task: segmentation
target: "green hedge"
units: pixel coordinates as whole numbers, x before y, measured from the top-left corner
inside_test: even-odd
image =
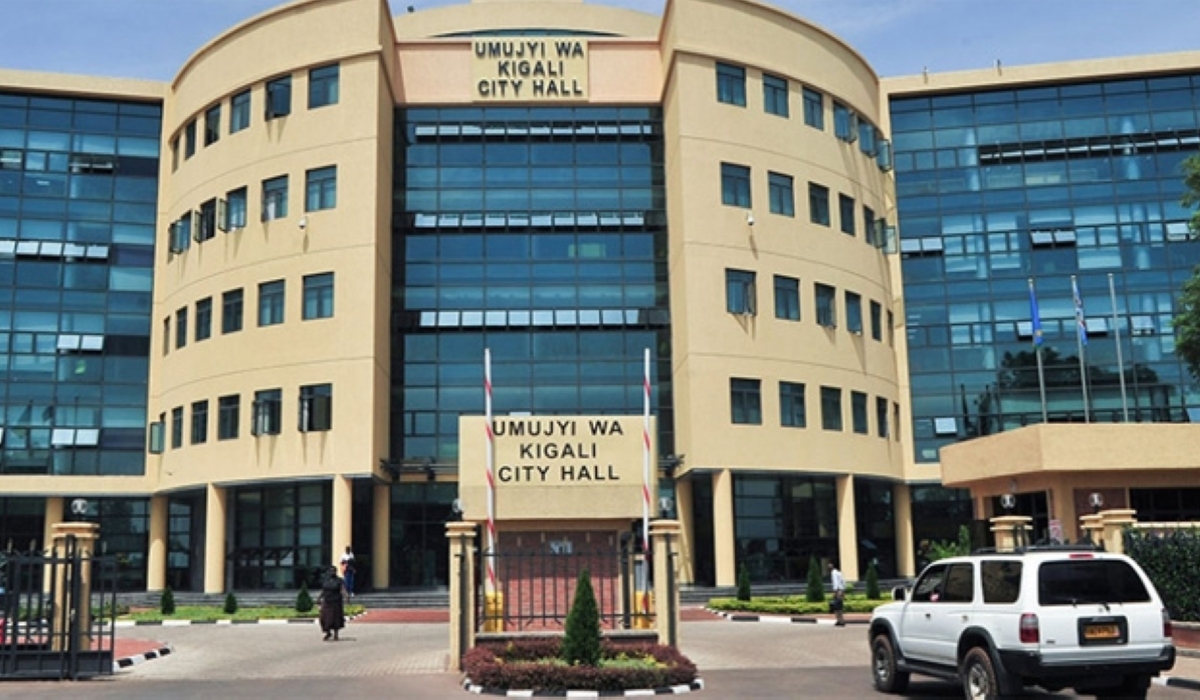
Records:
[[[749,601],[742,601],[735,598],[714,598],[709,600],[708,607],[715,610],[730,612],[741,612],[784,615],[805,615],[826,614],[830,612],[828,602],[809,602],[804,595],[790,596],[756,597]],[[888,600],[870,600],[860,593],[848,593],[844,601],[844,612],[853,613],[871,613],[877,606],[892,601]]]
[[[1159,533],[1148,532],[1130,528],[1124,532],[1125,552],[1145,570],[1157,589],[1172,619],[1179,621],[1200,621],[1200,578],[1196,578],[1194,562],[1200,561],[1200,531],[1196,528]]]

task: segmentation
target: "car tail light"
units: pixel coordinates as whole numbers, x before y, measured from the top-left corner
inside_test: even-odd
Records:
[[[1037,615],[1032,613],[1024,613],[1020,619],[1019,638],[1022,643],[1039,643],[1040,639],[1039,621]]]
[[[1168,611],[1164,608],[1162,611],[1163,636],[1170,639],[1173,635],[1172,624]]]

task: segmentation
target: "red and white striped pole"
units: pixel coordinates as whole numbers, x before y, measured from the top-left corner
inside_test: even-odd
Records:
[[[495,507],[494,443],[495,437],[493,427],[491,362],[490,349],[485,349],[484,353],[485,387],[485,426],[487,442],[486,447],[487,513],[486,574],[487,592],[493,592],[497,590],[495,567],[496,546]]]

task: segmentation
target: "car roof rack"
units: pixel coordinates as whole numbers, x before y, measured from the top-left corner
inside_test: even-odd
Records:
[[[1019,554],[1045,552],[1101,552],[1106,550],[1100,545],[1089,543],[1066,543],[1052,544],[1048,543],[1022,546],[1007,550],[999,550],[995,547],[987,547],[974,549],[971,554]]]

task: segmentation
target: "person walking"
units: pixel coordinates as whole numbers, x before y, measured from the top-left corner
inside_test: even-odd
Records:
[[[355,556],[350,545],[345,547],[345,552],[341,558],[341,567],[346,591],[349,597],[355,596],[356,570]]]
[[[831,573],[831,585],[833,593],[833,598],[831,602],[831,608],[835,614],[835,626],[841,627],[845,627],[844,614],[845,586],[844,578],[839,568],[838,561],[835,559],[830,561]]]
[[[322,582],[322,588],[317,600],[320,606],[319,617],[320,627],[324,633],[324,641],[337,641],[339,632],[345,625],[345,616],[344,607],[345,589],[343,579],[338,576],[337,566],[330,566]]]

